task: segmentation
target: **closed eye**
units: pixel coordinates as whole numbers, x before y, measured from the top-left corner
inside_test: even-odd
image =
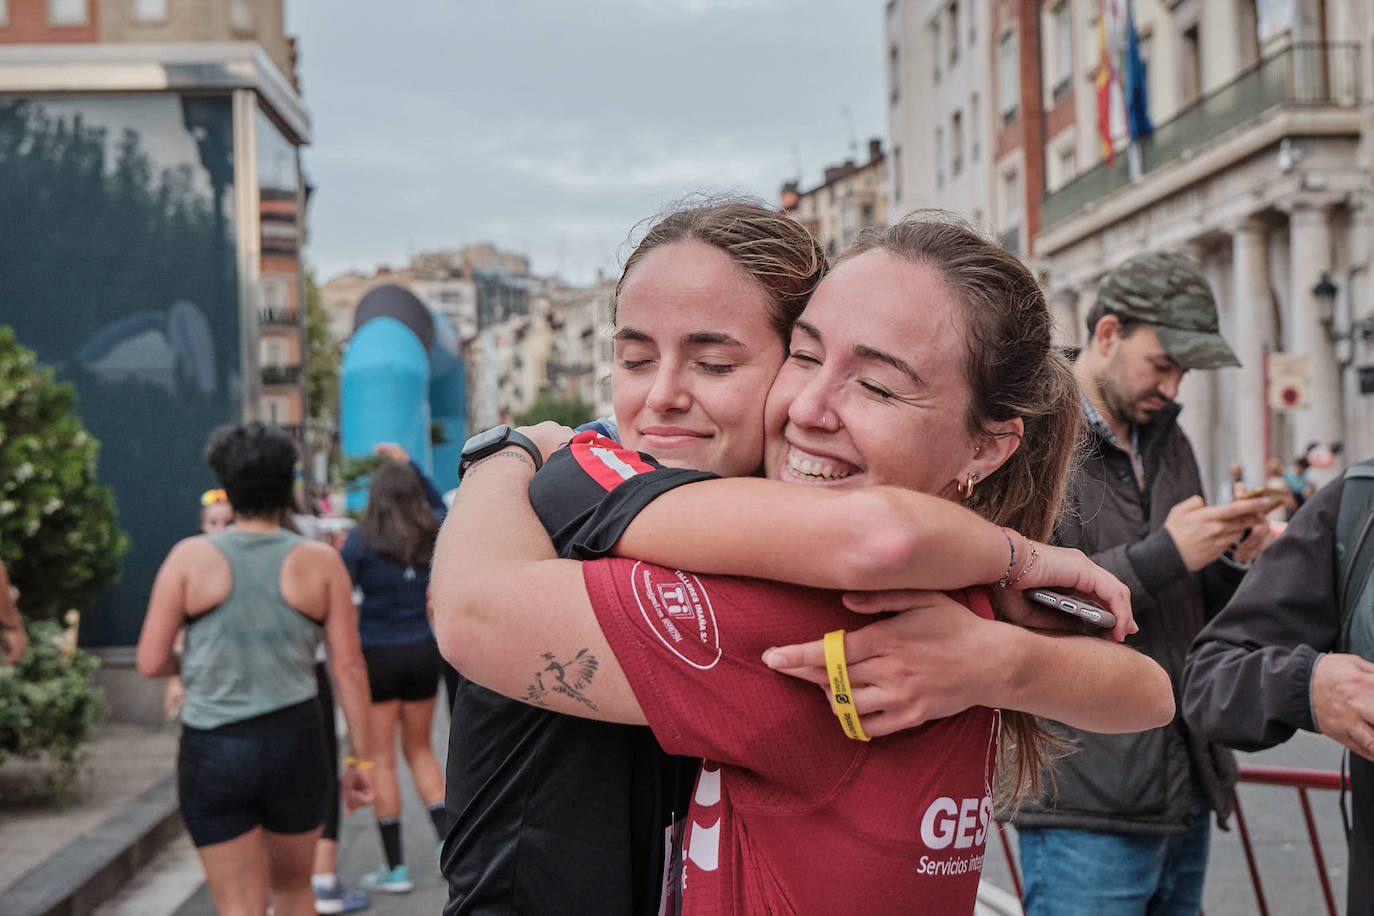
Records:
[[[698,360],[697,366],[702,370],[708,373],[713,374],[722,375],[730,373],[736,367],[732,364],[712,363]]]
[[[895,399],[897,396],[891,392],[878,386],[868,382],[860,382],[862,387],[871,393],[883,399]]]
[[[653,361],[648,359],[633,360],[625,359],[620,362],[622,369],[631,370],[642,368]]]

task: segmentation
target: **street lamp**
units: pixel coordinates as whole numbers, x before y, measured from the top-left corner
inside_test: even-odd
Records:
[[[1338,289],[1327,271],[1323,271],[1318,282],[1312,289],[1312,294],[1317,305],[1319,319],[1327,329],[1328,334],[1331,333],[1334,320],[1334,304]]]
[[[1367,344],[1374,344],[1374,314],[1352,319],[1348,330],[1340,331],[1335,330],[1335,315],[1334,302],[1339,289],[1324,270],[1318,282],[1311,291],[1318,309],[1318,316],[1324,327],[1328,337],[1332,342],[1351,341],[1351,347],[1340,360],[1341,366],[1348,366],[1354,359],[1353,343],[1356,338]],[[1359,391],[1363,394],[1374,394],[1374,366],[1357,366]]]
[[[1318,282],[1311,291],[1317,306],[1318,316],[1332,342],[1360,339],[1367,343],[1374,342],[1374,315],[1353,319],[1348,330],[1338,332],[1335,328],[1335,311],[1334,304],[1339,288],[1332,280],[1328,272],[1323,271]]]

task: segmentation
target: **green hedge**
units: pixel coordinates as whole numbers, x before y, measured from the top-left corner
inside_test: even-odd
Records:
[[[76,614],[72,615],[71,628],[64,631],[55,621],[39,621],[28,625],[30,645],[16,666],[0,665],[0,764],[11,755],[28,759],[46,757],[60,766],[51,780],[52,788],[60,790],[74,780],[81,758],[80,751],[107,710],[103,695],[93,683],[92,672],[100,665],[97,658],[76,648]]]
[[[129,540],[117,526],[115,502],[111,489],[97,482],[98,443],[81,427],[73,386],[56,382],[51,369],[38,366],[33,352],[18,344],[11,328],[0,326],[0,558],[25,599],[21,610],[29,620],[60,620],[69,609],[85,610],[97,591],[116,578]]]

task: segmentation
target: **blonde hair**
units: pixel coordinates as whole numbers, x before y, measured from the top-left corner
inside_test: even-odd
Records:
[[[1051,344],[1052,320],[1041,288],[1023,263],[952,215],[940,211],[920,211],[892,226],[866,229],[836,263],[879,249],[925,267],[939,275],[962,305],[966,331],[965,376],[971,393],[965,423],[974,439],[993,437],[989,424],[1020,418],[1025,426],[1021,443],[1009,458],[975,488],[967,505],[988,520],[1041,540],[1049,539],[1062,506],[1070,474],[1085,429],[1079,393],[1068,358]],[[1009,766],[999,768],[999,788],[1014,798],[1037,791],[1048,749],[1059,742],[1034,716],[1009,710],[1003,714],[1002,751]]]

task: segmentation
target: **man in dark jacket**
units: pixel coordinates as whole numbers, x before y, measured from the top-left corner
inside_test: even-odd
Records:
[[[1257,563],[1226,608],[1200,633],[1189,655],[1182,688],[1182,713],[1194,732],[1241,750],[1261,750],[1285,741],[1299,728],[1328,735],[1355,753],[1349,758],[1353,795],[1347,913],[1374,916],[1374,790],[1374,663],[1346,649],[1351,625],[1343,626],[1341,602],[1337,600],[1338,566],[1335,531],[1345,481],[1342,477],[1315,493],[1294,516],[1281,538]],[[1348,603],[1355,631],[1374,614],[1374,579],[1364,570],[1365,581],[1350,583],[1356,600]]]
[[[1231,595],[1248,562],[1268,543],[1267,499],[1238,500],[1224,506],[1205,506],[1199,471],[1190,443],[1177,424],[1179,381],[1188,369],[1211,369],[1239,363],[1220,335],[1214,298],[1198,267],[1182,255],[1149,252],[1132,258],[1103,279],[1087,323],[1091,337],[1074,365],[1090,429],[1088,452],[1071,480],[1065,519],[1055,535],[1061,544],[1079,548],[1129,586],[1139,631],[1126,642],[1158,661],[1178,684],[1189,642]],[[1169,726],[1141,733],[1102,735],[1063,728],[1077,749],[1058,762],[1041,799],[1024,804],[1017,815],[1027,914],[1130,913],[1195,913],[1199,911],[1210,838],[1210,812],[1227,817],[1236,767],[1229,751],[1200,740],[1177,718]]]

